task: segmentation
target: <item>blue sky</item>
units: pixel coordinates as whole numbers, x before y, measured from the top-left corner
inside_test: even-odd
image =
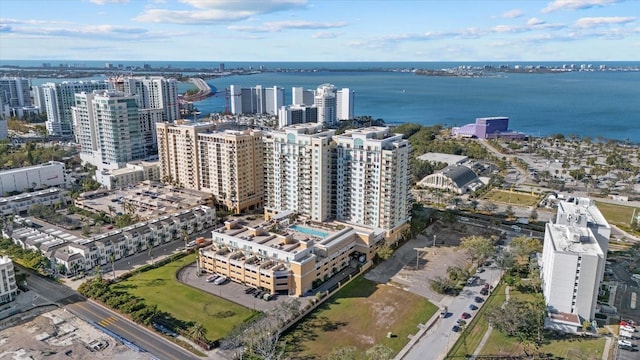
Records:
[[[0,0],[0,59],[140,60],[229,61],[467,61],[640,60],[640,0],[483,1],[479,0],[347,1],[341,0],[9,0]]]

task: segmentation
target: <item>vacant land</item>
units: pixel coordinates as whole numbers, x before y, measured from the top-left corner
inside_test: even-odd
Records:
[[[377,344],[382,344],[397,353],[409,342],[408,335],[418,333],[417,324],[426,322],[437,310],[436,306],[425,299],[392,286],[376,283],[361,277],[346,286],[291,331],[285,338],[288,355],[295,359],[324,359],[331,350],[337,347],[354,346],[363,352]],[[386,336],[390,332],[394,335],[390,339]]]
[[[621,225],[626,227],[630,227],[632,219],[634,212],[634,207],[620,205],[608,203],[600,202],[595,202],[598,208],[608,222],[617,225]],[[636,209],[636,215],[640,213],[640,209]]]
[[[176,272],[182,267],[195,261],[195,254],[186,257],[149,271],[137,274],[113,286],[116,290],[122,290],[144,299],[147,305],[157,305],[158,310],[168,312],[178,319],[187,322],[191,321],[202,323],[207,330],[207,340],[218,340],[224,337],[234,326],[243,322],[250,318],[255,312],[226,300],[190,287],[179,282],[176,278]]]
[[[482,197],[485,200],[493,201],[493,202],[509,204],[520,206],[535,206],[541,199],[541,197],[525,193],[515,191],[511,191],[495,190],[495,189],[490,191]]]

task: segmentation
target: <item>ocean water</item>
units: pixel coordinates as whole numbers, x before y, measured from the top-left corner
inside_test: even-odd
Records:
[[[473,78],[421,76],[408,72],[375,72],[358,70],[373,69],[427,68],[431,69],[450,68],[460,65],[476,66],[509,64],[559,66],[563,62],[473,63],[382,63],[257,63],[225,62],[225,68],[259,68],[318,69],[317,71],[297,72],[268,72],[252,75],[233,76],[207,80],[208,84],[219,91],[219,95],[194,103],[203,114],[225,111],[224,90],[232,84],[242,86],[277,86],[285,88],[285,105],[291,102],[291,87],[298,86],[313,89],[323,83],[332,83],[338,88],[346,87],[355,91],[354,112],[356,116],[368,115],[391,124],[410,122],[426,125],[438,124],[457,126],[473,122],[477,117],[509,116],[511,129],[536,136],[544,136],[557,133],[586,137],[625,140],[640,144],[640,72],[579,72],[524,74],[510,73],[495,77]],[[114,64],[141,66],[146,63],[155,68],[165,67],[170,64],[173,68],[218,69],[220,62],[154,62],[108,61]],[[39,66],[44,62],[73,64],[91,66],[104,66],[105,62],[85,61],[23,61],[1,60],[0,65]],[[605,62],[608,67],[636,66],[640,63],[618,62]],[[181,92],[193,87],[189,84],[181,84]],[[34,85],[51,79],[33,79]],[[321,69],[342,69],[347,71],[325,71]],[[577,61],[573,64],[588,63]],[[601,65],[595,61],[594,67]]]

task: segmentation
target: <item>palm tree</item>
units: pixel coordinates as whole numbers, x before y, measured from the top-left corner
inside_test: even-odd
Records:
[[[111,220],[113,223],[113,216],[115,212],[115,210],[116,210],[114,206],[110,205],[107,206],[110,216],[111,216]]]
[[[199,322],[197,322],[187,329],[187,336],[191,339],[195,341],[200,341],[205,342],[207,341],[206,337],[207,329]]]
[[[116,276],[115,273],[115,269],[114,265],[115,259],[115,254],[113,253],[111,253],[109,257],[109,260],[111,263],[113,277],[114,281]]]

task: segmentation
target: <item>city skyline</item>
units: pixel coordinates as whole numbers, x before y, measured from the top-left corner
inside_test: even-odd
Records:
[[[617,0],[567,0],[518,2],[500,1],[396,1],[393,5],[380,1],[339,1],[289,0],[259,1],[156,0],[142,1],[115,0],[53,1],[30,0],[27,8],[24,1],[3,0],[0,24],[0,52],[2,59],[93,60],[256,61],[417,61],[552,61],[556,60],[623,61],[637,60],[640,52],[640,20],[633,14],[640,14],[640,2]]]

